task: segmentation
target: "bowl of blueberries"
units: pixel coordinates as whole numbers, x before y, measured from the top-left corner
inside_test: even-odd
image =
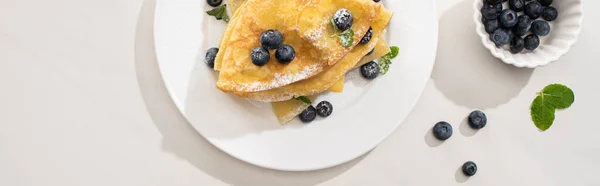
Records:
[[[474,20],[476,24],[476,32],[480,35],[483,45],[491,51],[492,55],[500,59],[504,62],[519,67],[533,68],[546,65],[555,61],[568,52],[572,45],[576,42],[582,26],[583,13],[582,6],[582,0],[474,0]]]

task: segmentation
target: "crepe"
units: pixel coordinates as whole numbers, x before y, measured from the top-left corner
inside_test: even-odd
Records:
[[[328,61],[328,65],[333,65],[342,58],[356,46],[368,30],[381,11],[382,5],[371,0],[316,0],[301,11],[298,23],[298,32],[302,38],[306,39],[321,52],[320,58]],[[353,14],[353,22],[352,29],[354,33],[352,46],[345,47],[338,43],[338,37],[330,37],[333,35],[338,34],[342,31],[336,31],[333,26],[331,21],[336,11],[343,8],[347,9]]]
[[[317,48],[308,40],[299,35],[302,27],[308,27],[308,22],[301,21],[308,18],[306,14],[301,16],[302,11],[297,11],[316,5],[325,0],[306,0],[284,1],[258,0],[247,0],[235,13],[227,28],[221,41],[219,54],[216,59],[216,69],[221,71],[216,85],[222,92],[245,93],[263,91],[280,87],[312,77],[329,67],[329,62],[321,57],[324,52]],[[296,55],[295,60],[288,64],[279,64],[272,51],[270,60],[265,66],[255,66],[250,59],[250,51],[254,48],[260,46],[260,35],[267,29],[277,29],[284,35],[284,43],[293,47]],[[344,5],[351,7],[362,5],[376,7],[378,4],[365,0],[344,1],[340,0],[328,0],[335,4],[330,7],[340,7]],[[355,10],[354,14],[362,15],[365,8]],[[363,14],[376,14],[375,9],[367,9],[372,12]],[[322,17],[321,20],[330,20],[330,17]],[[357,33],[354,37],[361,38]],[[331,40],[337,40],[334,38],[327,38]],[[348,47],[342,50],[350,50]]]
[[[323,72],[311,78],[288,85],[278,88],[263,91],[247,93],[236,93],[237,96],[258,101],[268,102],[285,101],[294,97],[316,95],[326,90],[334,84],[359,62],[369,51],[375,47],[381,35],[382,35],[391,18],[393,13],[383,7],[381,13],[372,26],[373,30],[373,38],[369,43],[357,45],[354,50],[344,57],[340,61]]]
[[[389,47],[387,42],[382,38],[384,37],[380,37],[378,44],[375,46],[374,51],[371,55],[368,55],[366,56],[357,63],[354,67],[354,68],[358,68],[363,65],[367,63],[375,60],[380,58],[385,55],[391,51],[390,47]]]

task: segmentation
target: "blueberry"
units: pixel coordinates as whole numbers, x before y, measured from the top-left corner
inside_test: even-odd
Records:
[[[270,54],[267,48],[263,47],[264,46],[260,46],[255,48],[251,51],[250,57],[251,56],[252,63],[258,66],[262,66],[266,64],[269,60],[270,58]]]
[[[484,5],[481,10],[481,12],[484,18],[488,20],[497,19],[497,18],[500,14],[502,11],[502,4],[484,4]]]
[[[530,50],[534,50],[539,46],[540,42],[540,41],[538,36],[534,34],[530,34],[524,38],[524,48]]]
[[[452,126],[448,123],[444,121],[443,121],[436,123],[433,128],[433,134],[437,139],[442,140],[446,140],[451,137],[453,133]]]
[[[492,19],[494,20],[486,20],[484,23],[484,25],[486,32],[491,34],[492,33],[499,28],[499,23],[497,19]]]
[[[470,176],[472,176],[476,174],[477,170],[477,165],[472,161],[468,161],[464,163],[462,167],[462,171],[465,175]]]
[[[511,28],[517,24],[518,20],[517,14],[513,10],[507,9],[502,11],[498,19],[500,24],[504,27],[507,28]]]
[[[275,54],[276,60],[277,58],[279,62],[283,64],[287,64],[294,60],[295,56],[295,50],[289,45],[285,44],[283,45],[282,45],[276,50]]]
[[[381,1],[382,0],[374,0],[374,2],[378,2],[377,3]]]
[[[207,0],[207,2],[210,6],[215,7],[219,6],[222,2],[222,0]]]
[[[319,103],[316,108],[317,114],[322,117],[327,117],[331,115],[333,110],[333,107],[331,103],[327,101],[323,101]]]
[[[333,20],[337,28],[342,31],[352,27],[353,21],[353,17],[351,13],[348,9],[340,9],[338,10],[337,10],[333,17]]]
[[[373,31],[371,27],[369,27],[368,31],[366,33],[360,41],[360,44],[364,44],[369,42],[371,40],[373,33]]]
[[[366,56],[370,55],[374,53],[375,48],[372,49],[372,50],[368,52],[365,56]]]
[[[217,54],[219,50],[219,49],[214,47],[209,49],[208,49],[206,54],[205,57],[205,61],[207,65],[211,68],[214,68],[214,61]]]
[[[282,45],[283,41],[283,36],[281,32],[277,30],[267,30],[262,33],[260,37],[260,44],[268,49],[276,49]]]
[[[510,52],[514,54],[521,52],[524,48],[524,40],[520,36],[516,36],[515,38],[514,36],[510,43]]]
[[[558,14],[556,8],[552,7],[545,7],[541,14],[541,17],[547,21],[553,21],[557,18]]]
[[[486,0],[487,3],[492,4],[498,4],[502,2],[502,0]]]
[[[376,62],[372,61],[361,66],[360,69],[361,75],[365,78],[370,80],[374,79],[379,75],[380,71],[379,66]]]
[[[538,0],[540,4],[544,6],[548,6],[552,4],[553,0]]]
[[[525,14],[529,16],[529,17],[533,19],[537,19],[541,14],[544,8],[539,2],[535,1],[528,3],[525,8]]]
[[[509,5],[510,9],[511,9],[517,12],[523,11],[525,7],[525,1],[523,0],[509,0]]]
[[[495,31],[490,35],[490,39],[494,42],[496,46],[502,46],[509,43],[510,39],[510,38],[509,34],[507,30],[503,28],[500,28]]]
[[[480,129],[486,126],[487,122],[487,118],[485,113],[481,111],[477,110],[475,110],[470,113],[468,117],[468,123],[471,128],[476,129]],[[516,37],[514,38],[518,38],[520,37]]]
[[[545,36],[549,34],[550,30],[550,26],[548,23],[548,22],[541,20],[537,20],[533,22],[531,28],[532,33],[539,36]]]
[[[316,118],[317,112],[315,108],[316,107],[310,106],[299,114],[299,117],[302,122],[307,123],[311,122]]]
[[[526,15],[520,15],[518,18],[518,22],[513,28],[513,33],[518,36],[522,36],[526,34],[529,32],[531,25],[532,21],[530,17]]]

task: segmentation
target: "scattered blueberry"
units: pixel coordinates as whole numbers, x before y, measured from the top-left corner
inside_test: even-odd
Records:
[[[341,9],[337,10],[333,17],[333,20],[336,26],[339,30],[345,30],[352,27],[353,21],[353,17],[351,13],[348,9]]]
[[[502,11],[498,19],[500,24],[504,27],[507,28],[511,28],[517,24],[518,20],[518,18],[516,12],[512,10],[508,9]]]
[[[486,0],[487,3],[492,4],[498,4],[502,2],[502,0]]]
[[[327,101],[323,101],[319,103],[316,108],[317,114],[322,117],[327,117],[331,115],[333,110],[333,107],[331,103]]]
[[[553,0],[538,0],[540,4],[544,6],[548,6],[552,4]]]
[[[379,66],[376,62],[372,61],[361,66],[360,71],[362,76],[367,79],[371,80],[376,78],[379,75],[380,71]]]
[[[484,5],[481,10],[481,12],[484,18],[488,20],[497,19],[500,14],[502,11],[502,4],[484,4]]]
[[[477,110],[475,110],[470,113],[468,117],[468,123],[471,128],[476,129],[480,129],[486,126],[487,122],[487,119],[486,114],[481,111]],[[517,38],[521,38],[519,37],[514,37]]]
[[[509,0],[509,5],[510,9],[514,10],[515,12],[519,12],[524,10],[525,6],[525,1],[523,0]]]
[[[269,60],[270,58],[270,54],[267,48],[263,47],[264,46],[260,46],[255,48],[251,51],[250,57],[251,56],[252,63],[258,66],[262,66],[266,64]]]
[[[538,36],[534,34],[530,34],[524,38],[524,48],[530,50],[534,50],[539,46],[540,42],[540,41]]]
[[[532,21],[530,17],[526,15],[520,15],[518,18],[518,22],[513,29],[513,33],[518,36],[522,36],[528,33],[530,29]]]
[[[369,42],[371,40],[373,33],[372,27],[369,27],[368,31],[366,33],[360,41],[360,44],[364,44]]]
[[[477,170],[477,165],[472,161],[468,161],[464,163],[462,167],[462,171],[465,175],[470,176],[472,176],[476,174]]]
[[[260,37],[260,44],[268,49],[276,49],[282,45],[283,41],[283,36],[281,32],[277,30],[267,30],[262,33]]]
[[[377,3],[381,1],[382,0],[374,0],[374,2],[378,2]]]
[[[302,122],[307,123],[312,122],[316,117],[317,112],[316,111],[315,107],[313,107],[312,105],[310,106],[299,114],[299,117]]]
[[[219,49],[214,47],[209,49],[208,49],[206,54],[205,57],[205,61],[207,65],[211,68],[214,68],[214,61],[217,54],[219,50]]]
[[[370,55],[374,53],[375,48],[374,48],[366,54],[366,56]]]
[[[537,20],[532,23],[531,30],[532,33],[537,35],[540,36],[545,36],[549,34],[550,30],[550,26],[548,23],[548,22],[541,20]]]
[[[529,16],[529,17],[533,19],[537,19],[541,14],[544,8],[539,2],[535,1],[528,3],[525,8],[525,14]]]
[[[437,139],[442,140],[446,140],[451,137],[453,133],[452,126],[448,123],[444,121],[443,121],[436,123],[433,128],[433,134]]]
[[[275,57],[277,58],[279,62],[283,64],[287,64],[294,60],[295,56],[295,50],[289,45],[286,44],[282,45],[278,48],[277,49],[275,53]]]
[[[490,35],[490,39],[494,42],[496,46],[502,46],[508,44],[510,40],[510,38],[509,34],[507,30],[503,28],[500,28],[495,31]]]
[[[491,34],[492,33],[499,28],[499,23],[497,19],[492,19],[494,20],[486,20],[484,23],[484,25],[486,32]]]
[[[207,2],[210,6],[215,7],[219,6],[222,2],[222,0],[207,0]]]
[[[557,9],[553,7],[545,7],[541,14],[541,17],[547,21],[553,21],[557,18],[558,14]]]
[[[524,39],[519,36],[515,37],[512,38],[510,45],[510,52],[514,54],[521,52],[524,48]]]

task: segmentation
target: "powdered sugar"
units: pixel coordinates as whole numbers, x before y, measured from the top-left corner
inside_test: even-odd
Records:
[[[289,74],[275,73],[273,79],[269,82],[257,82],[242,84],[237,85],[236,90],[242,92],[255,92],[267,90],[287,85],[307,78],[314,75],[323,68],[323,64],[316,63],[306,67],[301,71],[297,73],[293,74]]]

